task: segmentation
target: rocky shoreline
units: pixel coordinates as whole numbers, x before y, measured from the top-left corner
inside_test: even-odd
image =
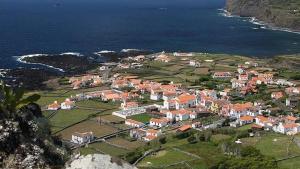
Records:
[[[259,21],[259,22],[267,25],[273,29],[289,31],[294,32],[300,32],[300,3],[296,0],[285,1],[265,0],[227,0],[225,9],[232,15],[235,15],[243,17],[253,17]]]
[[[21,84],[24,88],[29,90],[42,89],[48,89],[44,82],[50,79],[63,76],[70,76],[78,74],[82,74],[95,69],[100,66],[104,62],[118,62],[122,58],[132,56],[145,55],[153,53],[148,51],[132,49],[128,49],[117,52],[101,52],[91,56],[85,56],[81,54],[77,53],[70,53],[72,52],[57,54],[36,54],[26,55],[20,56],[15,59],[20,62],[34,66],[25,67],[21,67],[13,69],[6,69],[0,71],[0,79],[4,80],[8,84],[12,85],[17,86]]]

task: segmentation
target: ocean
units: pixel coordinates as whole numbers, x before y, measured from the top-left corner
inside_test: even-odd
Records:
[[[251,18],[225,17],[222,9],[225,4],[225,0],[25,0],[0,0],[0,69],[24,66],[24,64],[17,62],[15,56],[19,56],[31,54],[57,54],[67,52],[77,52],[87,56],[102,50],[119,51],[123,49],[136,49],[151,50],[156,52],[163,51],[169,51],[223,53],[259,57],[270,57],[275,55],[300,53],[300,34],[268,29],[265,26],[251,23]]]

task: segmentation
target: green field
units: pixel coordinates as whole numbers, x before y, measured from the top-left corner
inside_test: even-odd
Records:
[[[84,155],[92,153],[103,153],[108,154],[112,156],[121,156],[129,152],[128,150],[116,147],[106,143],[102,142],[98,143],[95,143],[91,144],[90,143],[88,147],[85,147],[80,149],[80,153]]]
[[[153,155],[149,156],[142,160],[143,161],[139,163],[138,167],[157,167],[164,168],[169,165],[180,162],[194,160],[195,158],[181,152],[170,149],[166,149],[158,152]]]
[[[129,119],[131,119],[144,123],[148,123],[151,118],[152,118],[149,114],[143,113],[144,114],[139,114],[132,116],[129,117]]]

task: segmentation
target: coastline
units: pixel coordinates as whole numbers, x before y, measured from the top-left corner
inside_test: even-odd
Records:
[[[288,28],[278,27],[274,26],[269,23],[264,22],[260,20],[255,17],[243,17],[238,15],[234,15],[227,10],[223,8],[217,10],[222,12],[218,14],[224,17],[233,18],[242,18],[246,19],[245,21],[252,23],[252,24],[262,26],[259,28],[264,29],[266,29],[276,31],[288,32],[289,33],[300,34],[300,31],[294,30]]]
[[[24,63],[22,64],[37,65],[44,66],[51,69],[58,70],[60,72],[64,73],[65,71],[63,69],[59,68],[49,65],[41,63],[33,63],[25,61],[26,58],[38,57],[45,56],[49,56],[49,54],[28,54],[30,55],[14,56],[15,57],[17,62]],[[64,53],[60,54],[61,55]]]

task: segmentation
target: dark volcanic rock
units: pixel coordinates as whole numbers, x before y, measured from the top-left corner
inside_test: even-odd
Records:
[[[5,78],[0,78],[2,79],[8,84],[14,86],[18,86],[22,85],[25,88],[29,90],[40,89],[47,89],[46,85],[43,82],[55,77],[57,77],[61,75],[61,73],[53,71],[46,69],[26,68],[18,68],[16,69],[8,70],[6,74]]]
[[[277,27],[286,28],[296,31],[300,31],[300,0],[227,0],[226,7],[227,11],[234,15],[245,17],[254,17],[261,21],[266,23],[271,26]]]
[[[71,55],[44,55],[46,56],[28,57],[27,57],[23,59],[22,60],[28,63],[38,63],[47,65],[52,66],[56,68],[62,69],[68,74],[75,74],[84,72],[91,69],[96,68],[98,64],[88,59],[87,57]]]

